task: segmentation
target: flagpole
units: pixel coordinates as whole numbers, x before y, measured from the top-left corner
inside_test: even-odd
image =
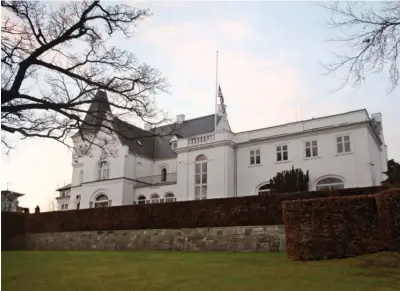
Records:
[[[217,123],[218,105],[217,101],[218,97],[218,51],[216,51],[216,83],[215,100],[215,127],[214,132],[216,132],[217,127]]]

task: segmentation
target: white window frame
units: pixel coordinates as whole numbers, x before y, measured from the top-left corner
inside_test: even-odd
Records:
[[[167,179],[168,171],[166,167],[162,167],[160,170],[160,181],[163,182],[167,182]],[[163,175],[163,171],[165,171],[165,179],[162,178],[164,178]]]
[[[164,194],[164,201],[167,202],[176,202],[176,198],[173,192],[168,192]],[[171,196],[172,194],[172,198]]]
[[[285,162],[289,160],[288,155],[288,144],[279,144],[281,145],[276,145],[276,161],[279,162]],[[279,161],[278,157],[278,153],[282,154],[281,155],[281,159]],[[286,152],[286,157],[288,158],[284,159],[284,157],[283,153]],[[283,147],[286,147],[286,150],[283,149]],[[279,149],[280,147],[280,151]]]
[[[324,189],[317,189],[320,187],[327,187],[329,191],[332,190],[340,189],[344,189],[345,182],[342,178],[334,176],[327,176],[320,179],[316,182],[316,191],[324,191]],[[338,179],[342,181],[340,184],[339,182],[335,183],[319,184],[317,183],[319,183],[325,179],[327,179],[328,178],[333,178]],[[331,188],[339,185],[343,185],[343,187],[341,188]]]
[[[262,195],[264,193],[270,193],[271,191],[271,189],[260,190],[260,188],[265,187],[263,186],[269,185],[270,187],[270,183],[268,182],[264,182],[266,183],[263,183],[257,187],[257,195]]]
[[[314,140],[316,139],[312,140],[308,140],[304,142],[304,156],[306,159],[310,158],[314,158],[319,157],[319,145],[318,140]],[[307,149],[311,150],[310,151],[310,156],[307,156]],[[314,155],[313,149],[316,148],[316,155]],[[313,144],[315,141],[315,145]],[[307,144],[308,142],[308,146]]]
[[[137,200],[137,204],[146,204],[146,199],[147,199],[145,195],[141,194],[137,197],[136,202]],[[143,197],[145,199],[139,199]]]
[[[101,180],[108,179],[109,177],[109,163],[106,161],[101,161],[98,166],[98,179]]]
[[[249,164],[252,166],[257,165],[261,165],[261,149],[259,148],[253,148],[249,150]],[[258,164],[257,161],[257,156],[258,158]]]
[[[83,183],[83,177],[84,173],[83,170],[80,170],[79,175],[79,185],[82,185]]]
[[[341,134],[335,136],[336,154],[340,155],[344,154],[348,154],[353,152],[352,139],[350,134]],[[346,151],[345,148],[346,143],[348,143],[350,148],[349,151]],[[341,144],[342,148],[342,152],[339,152],[338,147],[339,144]],[[348,141],[343,140],[345,139],[343,138],[348,137]],[[341,140],[339,143],[338,138],[341,138]]]
[[[161,200],[159,199],[161,199],[159,194],[157,193],[152,193],[150,196],[150,202],[153,204],[160,203]]]
[[[195,183],[194,192],[194,196],[195,200],[202,200],[207,199],[208,185],[208,166],[207,159],[203,160],[197,160],[197,157],[196,159],[194,173],[194,185]],[[205,177],[205,181],[204,183],[203,177]],[[197,182],[197,177],[199,177],[198,181]],[[202,156],[206,158],[203,154]],[[199,167],[199,171],[197,170]],[[204,170],[205,167],[205,172]]]
[[[97,207],[98,204],[102,204],[107,202],[107,206],[101,206],[104,207],[110,207],[111,205],[111,201],[108,196],[109,195],[107,195],[103,193],[102,193],[98,195],[97,195],[94,200],[94,201],[90,203],[93,204],[94,208],[100,208],[102,207]],[[108,199],[98,200],[97,200],[100,196],[104,196],[103,195]]]

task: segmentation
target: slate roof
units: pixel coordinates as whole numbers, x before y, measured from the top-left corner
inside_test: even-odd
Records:
[[[90,106],[82,124],[81,129],[82,134],[88,133],[90,132],[94,134],[96,133],[104,119],[104,117],[107,112],[111,112],[106,92],[98,90],[95,95]],[[79,130],[78,132],[73,136],[77,136],[79,134]]]
[[[1,194],[4,195],[12,195],[17,197],[24,196],[26,195],[24,194],[13,191],[7,190],[1,190]]]
[[[120,120],[117,120],[119,124],[115,130],[119,133],[122,129],[123,136],[119,135],[120,139],[123,144],[128,146],[130,151],[150,158],[169,158],[176,157],[176,153],[171,149],[170,140],[174,135],[180,138],[187,138],[191,136],[199,135],[209,133],[214,131],[215,121],[215,115],[214,114],[188,120],[181,123],[175,123],[155,128],[150,131],[147,131]],[[222,117],[218,117],[217,121],[218,123]]]
[[[147,131],[114,117],[113,125],[121,143],[128,146],[130,151],[150,158],[169,158],[176,157],[176,153],[172,151],[169,143],[171,138],[175,135],[179,138],[187,138],[191,136],[199,135],[209,133],[214,131],[215,121],[215,114],[205,116],[192,119],[186,120],[181,123],[175,123],[154,128],[150,131]],[[88,123],[92,126],[82,125],[82,133],[90,131],[97,131],[101,123],[104,119],[106,112],[112,112],[107,102],[107,96],[105,92],[99,90],[96,94],[89,109],[90,115],[85,117],[84,121]],[[217,123],[222,118],[218,116]]]
[[[71,188],[72,184],[70,184],[72,183],[68,184],[58,189],[55,190],[58,191],[67,190]]]

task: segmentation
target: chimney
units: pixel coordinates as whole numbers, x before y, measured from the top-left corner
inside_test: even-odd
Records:
[[[145,123],[144,126],[144,130],[149,131],[150,131],[152,126],[151,125],[150,123]]]
[[[40,213],[40,209],[39,206],[36,206],[35,209],[35,213]]]
[[[175,122],[179,123],[183,123],[185,119],[185,115],[183,114],[179,114],[181,115],[177,115],[177,121]]]

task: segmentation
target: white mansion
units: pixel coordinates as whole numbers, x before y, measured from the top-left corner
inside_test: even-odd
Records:
[[[387,166],[387,150],[384,140],[382,126],[382,117],[380,113],[369,115],[366,109],[295,122],[277,126],[237,133],[232,132],[224,110],[219,110],[216,129],[214,114],[185,121],[185,115],[178,115],[175,124],[152,129],[147,125],[142,129],[118,120],[124,131],[132,137],[148,136],[151,130],[159,131],[173,125],[180,132],[168,137],[153,136],[131,140],[124,138],[118,138],[118,155],[100,160],[100,150],[94,148],[90,156],[74,157],[72,163],[73,168],[72,183],[58,190],[61,194],[57,198],[59,210],[126,205],[138,203],[156,203],[253,195],[268,191],[269,181],[277,172],[294,167],[309,171],[310,179],[309,190],[371,186],[378,185],[385,179],[384,172]],[[109,110],[101,100],[106,100],[106,93],[98,91],[88,112],[101,112]],[[75,148],[81,144],[80,135],[72,136]]]

